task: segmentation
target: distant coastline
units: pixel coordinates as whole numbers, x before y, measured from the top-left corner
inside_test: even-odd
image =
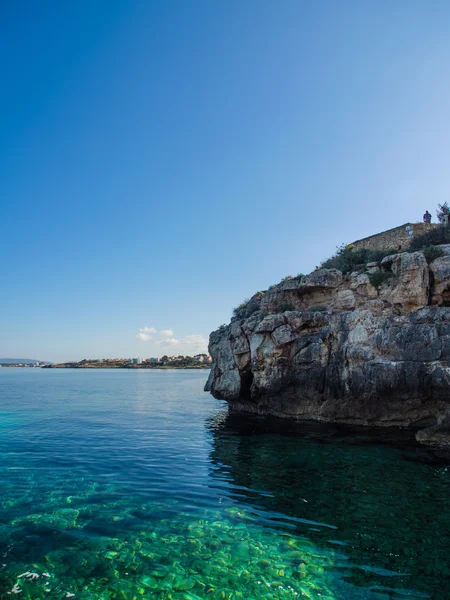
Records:
[[[32,359],[26,359],[4,358],[0,358],[0,368],[11,368],[9,367],[16,368],[40,368],[44,366],[51,365],[52,363],[45,361],[40,361]]]
[[[70,362],[42,365],[42,368],[46,368],[105,369],[167,369],[171,368],[180,369],[209,369],[211,366],[211,357],[205,354],[201,354],[193,357],[189,356],[164,356],[160,358],[140,359],[142,358],[128,359],[84,359],[78,362]]]
[[[105,364],[95,365],[91,364],[81,365],[78,363],[61,363],[63,364],[46,365],[40,368],[51,369],[62,369],[66,368],[81,369],[144,369],[205,369],[211,369],[211,364],[205,364],[181,366],[177,365],[135,365],[131,364],[123,365],[117,365]]]

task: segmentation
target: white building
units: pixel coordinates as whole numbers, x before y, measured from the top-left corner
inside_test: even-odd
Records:
[[[138,357],[139,358],[133,358],[129,360],[129,363],[132,364],[142,364],[143,361],[142,358]]]

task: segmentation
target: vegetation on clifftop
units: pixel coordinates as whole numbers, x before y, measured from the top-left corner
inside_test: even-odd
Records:
[[[396,250],[379,251],[375,251],[364,249],[355,250],[352,245],[343,245],[338,248],[336,255],[322,262],[318,268],[335,269],[340,270],[343,274],[347,274],[356,271],[364,270],[367,264],[373,262],[379,262],[386,256],[396,253]]]
[[[235,316],[239,316],[247,307],[250,301],[251,300],[247,298],[239,305],[233,309],[233,315]]]
[[[336,269],[347,275],[353,272],[368,272],[367,265],[371,263],[379,263],[387,256],[399,253],[396,249],[381,250],[355,249],[353,245],[342,244],[337,250],[336,254],[322,262],[316,269]],[[418,251],[423,252],[428,264],[445,254],[440,245],[445,244],[450,244],[450,227],[446,222],[437,227],[433,227],[423,234],[413,238],[409,246],[404,252],[412,253]],[[261,298],[267,292],[264,290],[256,294],[250,299],[246,299],[238,306],[233,309],[233,317],[240,318],[248,317],[259,308],[256,302],[252,302]],[[392,273],[388,272],[370,273],[369,269],[369,281],[378,290],[391,279]],[[294,276],[287,275],[280,280],[281,284],[289,281],[301,281],[305,276],[302,272]],[[439,207],[442,214],[450,216],[450,207],[446,204]],[[283,310],[292,310],[291,304],[282,305]],[[267,289],[271,290],[277,288],[280,284],[273,284]]]
[[[318,268],[337,269],[346,274],[356,271],[364,271],[368,263],[375,262],[379,262],[386,256],[398,253],[398,251],[393,249],[382,251],[374,251],[366,249],[361,249],[355,250],[353,245],[343,245],[338,248],[335,255],[321,263]],[[423,234],[413,238],[408,248],[404,251],[410,253],[418,251],[423,251],[428,263],[445,254],[439,246],[443,244],[450,244],[450,228],[446,223],[439,226],[431,229]]]
[[[423,248],[422,250],[426,259],[428,264],[429,264],[434,260],[440,257],[445,255],[445,252],[439,246],[431,245]]]
[[[407,251],[411,252],[418,251],[430,246],[434,246],[444,244],[450,244],[450,227],[445,224],[441,224],[441,225],[430,230],[423,234],[413,238]]]

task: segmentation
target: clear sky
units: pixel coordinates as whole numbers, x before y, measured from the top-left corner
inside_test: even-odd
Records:
[[[425,209],[432,211],[450,196],[450,3],[417,1],[181,0],[78,0],[74,2],[5,0],[0,3],[1,128],[0,147],[1,250],[0,355],[59,361],[86,357],[157,356],[205,350],[204,340],[212,329],[229,320],[233,306],[291,273],[309,272],[341,244],[410,221],[420,220]]]

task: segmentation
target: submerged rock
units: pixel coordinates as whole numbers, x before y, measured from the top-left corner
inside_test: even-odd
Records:
[[[228,326],[223,326],[211,334],[209,348],[213,361],[212,369],[205,389],[218,398],[227,400],[232,409],[288,417],[355,424],[384,426],[393,425],[426,429],[416,437],[423,443],[450,444],[450,427],[444,425],[450,412],[450,309],[445,306],[450,296],[450,260],[447,254],[428,264],[423,252],[393,254],[381,260],[376,284],[370,271],[346,276],[336,269],[320,269],[310,275],[284,281],[264,294],[258,293]]]

